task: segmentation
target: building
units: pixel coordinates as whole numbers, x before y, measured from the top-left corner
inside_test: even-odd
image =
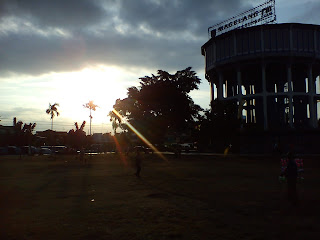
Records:
[[[9,145],[15,144],[15,140],[16,130],[14,126],[6,126],[0,125],[0,146]]]
[[[316,25],[292,23],[284,24],[270,24],[232,30],[211,38],[201,48],[202,54],[205,58],[205,75],[211,86],[211,99],[218,99],[222,101],[234,101],[238,104],[239,117],[243,119],[243,128],[255,126],[256,130],[260,128],[265,135],[263,145],[278,141],[274,138],[283,139],[284,142],[301,145],[301,149],[309,148],[306,144],[300,143],[308,139],[317,139],[320,113],[320,106],[319,102],[320,96],[319,84],[320,66],[320,26]],[[270,150],[267,146],[266,151]]]
[[[92,139],[91,150],[95,150],[97,152],[102,152],[111,151],[115,149],[115,145],[114,140],[110,133],[95,133],[92,135]]]
[[[67,136],[67,132],[61,132],[49,130],[44,130],[46,131],[37,131],[36,134],[38,145],[65,145]]]

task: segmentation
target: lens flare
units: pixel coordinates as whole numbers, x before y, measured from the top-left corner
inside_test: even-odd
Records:
[[[116,137],[114,135],[113,138],[116,145],[116,149],[117,149],[120,156],[120,158],[123,163],[126,167],[128,166],[125,155],[124,155],[121,147]]]
[[[161,158],[166,161],[168,161],[164,156],[162,153],[160,153],[158,149],[151,143],[135,128],[127,121],[114,109],[112,110],[115,115],[120,118],[122,122],[126,124],[143,142],[155,152]]]

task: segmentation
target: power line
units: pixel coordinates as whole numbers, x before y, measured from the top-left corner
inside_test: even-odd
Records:
[[[71,124],[58,123],[54,123],[55,126],[74,126],[74,124],[70,123]],[[39,125],[50,125],[51,127],[51,123],[43,122],[39,121],[35,121],[36,124]],[[96,123],[92,124],[92,126],[110,125],[112,125],[112,123]],[[13,122],[14,121],[5,121],[1,120],[1,123],[7,123],[5,124],[10,123],[12,126]],[[27,123],[31,121],[29,121],[24,121],[24,123]],[[31,122],[33,122],[32,120]]]

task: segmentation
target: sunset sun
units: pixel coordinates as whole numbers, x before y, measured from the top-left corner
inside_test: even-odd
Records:
[[[109,119],[108,114],[112,109],[116,99],[126,97],[126,89],[120,81],[116,81],[120,78],[123,78],[121,69],[110,67],[99,66],[94,68],[86,68],[78,72],[75,72],[63,74],[59,74],[56,87],[59,93],[57,98],[60,99],[61,110],[64,116],[80,122],[86,120],[89,124],[89,110],[84,108],[82,105],[92,100],[98,106],[96,110],[92,112],[92,122],[93,126],[99,125],[100,129],[102,124],[109,124]]]

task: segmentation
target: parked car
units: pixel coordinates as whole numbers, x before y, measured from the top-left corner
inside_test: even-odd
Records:
[[[19,147],[13,146],[9,146],[7,147],[8,153],[8,154],[12,155],[16,155],[21,154],[21,149]]]
[[[5,147],[0,147],[0,155],[7,155],[8,153],[8,149]]]
[[[52,153],[51,149],[45,147],[41,147],[40,152],[40,154],[45,155],[51,155]]]
[[[189,152],[192,148],[193,150],[193,145],[190,143],[183,143],[181,144],[180,145],[181,149],[186,152]]]
[[[53,150],[55,154],[66,154],[67,152],[67,147],[65,146],[54,146],[51,148],[52,152]]]
[[[147,154],[148,153],[153,153],[153,150],[151,148],[143,146],[137,145],[139,146],[135,146],[134,149],[135,151],[139,150],[137,151],[143,152]]]
[[[33,146],[28,147],[30,146],[24,146],[22,147],[21,148],[22,154],[29,154],[33,155],[35,154],[39,154],[40,151],[41,150]]]
[[[68,153],[67,148],[66,146],[41,146],[41,149],[45,148],[50,149],[52,154],[66,154]]]

